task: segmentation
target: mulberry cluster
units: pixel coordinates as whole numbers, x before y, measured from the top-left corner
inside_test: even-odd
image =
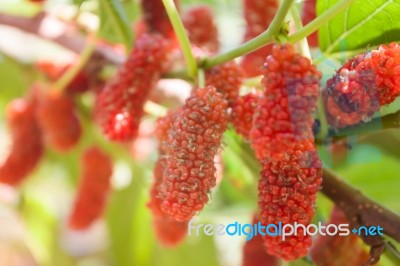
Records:
[[[36,120],[35,113],[36,104],[33,100],[17,99],[9,103],[6,110],[6,114],[12,139],[12,145],[9,154],[4,163],[0,167],[0,182],[15,186],[17,185],[35,169],[43,154],[44,150],[41,132]]]
[[[307,24],[316,18],[316,0],[307,0],[303,2],[302,17],[302,21],[305,26]],[[318,32],[316,31],[307,37],[308,43],[311,47],[318,47]]]
[[[319,235],[314,242],[310,250],[311,257],[314,263],[318,266],[354,265],[365,265],[369,258],[369,255],[367,251],[363,249],[360,239],[357,235],[351,234],[348,236],[344,237],[337,235],[332,236],[328,235],[323,236]],[[348,223],[342,211],[337,206],[332,211],[331,216],[327,224],[332,224],[336,225]]]
[[[262,236],[257,233],[251,240],[247,241],[243,247],[243,251],[242,266],[278,266],[281,264],[278,258],[274,256],[268,254],[265,250]],[[257,224],[259,221],[254,216],[253,220],[253,224]]]
[[[250,93],[239,97],[232,103],[231,108],[231,112],[229,117],[229,121],[233,126],[237,133],[243,136],[243,138],[248,140],[250,131],[252,127],[253,116],[259,100],[260,96],[261,95]]]
[[[358,56],[348,61],[339,69],[334,77],[327,81],[327,88],[323,93],[328,120],[331,125],[338,128],[349,126],[369,119],[375,112],[379,111],[380,106],[392,103],[400,94],[400,46],[394,42],[389,45],[382,45],[377,49]]]
[[[178,221],[189,221],[197,212],[201,210],[208,201],[208,195],[216,183],[216,169],[214,165],[214,158],[220,147],[223,133],[226,129],[227,123],[227,115],[226,113],[227,103],[222,94],[218,93],[215,88],[209,86],[203,89],[196,89],[192,95],[186,101],[169,131],[166,152],[167,158],[167,166],[165,170],[162,185],[160,188],[160,196],[163,200],[161,207],[162,211],[172,218]]]
[[[64,152],[69,150],[75,146],[78,143],[82,133],[80,122],[74,109],[74,103],[68,96],[58,91],[43,92],[40,98],[37,110],[37,115],[39,124],[43,132],[44,137],[51,147],[59,151]]]
[[[132,53],[111,82],[108,83],[98,96],[96,101],[95,116],[97,122],[101,127],[103,132],[110,140],[117,141],[128,141],[133,139],[137,136],[139,123],[144,112],[143,107],[151,90],[159,79],[162,72],[168,63],[168,54],[169,46],[167,41],[158,35],[151,35],[143,34],[135,43]]]
[[[232,104],[236,99],[239,95],[239,91],[242,84],[244,78],[244,74],[242,68],[233,61],[228,62],[223,64],[212,68],[206,71],[206,85],[211,86],[217,88],[218,92],[224,95],[228,101],[228,104]]]
[[[109,190],[110,190],[110,180],[112,173],[112,161],[110,157],[102,151],[96,147],[92,147],[85,151],[82,157],[82,171],[79,188],[76,197],[75,202],[69,221],[70,228],[78,230],[84,229],[90,226],[96,219],[100,217],[105,206]]]
[[[262,165],[261,177],[259,183],[259,219],[264,223],[275,223],[294,224],[295,222],[308,225],[313,217],[315,199],[322,180],[321,164],[314,145],[312,129],[313,123],[313,113],[316,108],[318,94],[320,74],[308,59],[296,53],[291,45],[286,44],[282,46],[274,46],[271,54],[267,59],[263,69],[264,75],[262,83],[265,88],[264,94],[261,98],[254,114],[253,125],[250,135],[253,148]],[[300,233],[283,241],[278,237],[266,236],[264,240],[268,253],[287,260],[293,260],[306,255],[311,242],[310,236],[304,236]]]
[[[213,12],[210,6],[204,5],[200,5],[191,8],[184,14],[183,19],[183,23],[188,34],[191,44],[205,50],[209,53],[214,53],[218,52],[219,46],[218,34],[218,30],[214,20]]]
[[[275,0],[266,0],[262,1],[258,0],[244,0],[243,4],[244,12],[244,16],[246,23],[245,41],[248,41],[256,37],[260,34],[267,29],[275,15],[279,5],[279,1]],[[245,71],[246,76],[249,77],[261,75],[261,68],[264,62],[266,57],[271,53],[272,45],[267,45],[243,57],[241,65]]]

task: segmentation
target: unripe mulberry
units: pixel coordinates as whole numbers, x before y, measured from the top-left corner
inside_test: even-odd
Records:
[[[162,0],[141,0],[141,4],[143,17],[148,29],[150,33],[156,33],[160,34],[164,37],[170,39],[174,37],[174,31],[164,6]],[[179,10],[179,0],[174,0],[176,6]]]
[[[363,249],[361,240],[356,234],[351,234],[345,237],[338,235],[332,235],[334,236],[326,235],[324,236],[320,235],[316,238],[310,250],[311,257],[316,266],[322,266],[361,265],[365,265],[369,258],[368,252],[364,249]],[[349,224],[342,211],[337,207],[332,210],[331,216],[327,224],[331,225]]]
[[[368,120],[372,116],[374,112],[379,111],[380,107],[391,103],[400,95],[400,46],[395,43],[388,45],[382,45],[376,49],[351,59],[347,62],[339,69],[334,77],[327,81],[327,89],[323,92],[328,121],[331,125],[338,128],[356,124],[362,121]]]
[[[249,93],[239,97],[235,100],[231,106],[231,112],[229,117],[229,121],[233,126],[236,132],[241,135],[246,139],[249,139],[249,134],[252,127],[253,116],[259,100],[260,96],[254,93]]]
[[[231,104],[239,95],[239,91],[242,84],[244,78],[244,74],[242,68],[233,61],[228,62],[223,64],[212,68],[207,70],[205,74],[206,76],[206,85],[216,87],[217,91],[224,95],[228,101],[228,104]]]
[[[257,234],[250,240],[245,242],[243,247],[243,251],[242,266],[279,266],[280,262],[278,258],[274,256],[268,254],[265,250],[264,243],[263,239],[261,235]],[[254,216],[253,224],[257,224],[259,222]]]
[[[197,212],[201,210],[208,201],[208,195],[216,183],[216,169],[214,163],[214,158],[220,147],[222,137],[227,125],[227,113],[226,115],[227,102],[221,94],[217,92],[215,88],[209,86],[203,89],[196,89],[193,94],[186,101],[169,132],[166,154],[168,159],[162,185],[160,191],[160,197],[164,198],[161,207],[164,213],[178,221],[189,221]]]
[[[205,50],[210,53],[214,53],[218,52],[219,46],[218,34],[218,30],[214,20],[214,15],[212,10],[210,6],[204,5],[201,5],[190,8],[184,15],[183,18],[183,23],[188,34],[191,44]]]
[[[117,141],[128,141],[134,139],[138,133],[138,129],[141,118],[144,114],[143,107],[148,97],[149,93],[159,79],[162,72],[168,63],[168,58],[167,53],[168,49],[168,42],[164,39],[157,35],[151,35],[143,34],[136,42],[132,53],[113,79],[108,83],[98,96],[96,103],[95,114],[96,121],[101,127],[103,132],[110,140]]]
[[[74,104],[70,97],[59,91],[50,91],[44,92],[39,97],[39,101],[37,111],[37,115],[38,121],[43,133],[45,141],[53,148],[61,152],[67,151],[73,148],[77,145],[82,134],[82,129],[76,113]]]
[[[3,164],[0,168],[0,182],[10,185],[15,186],[22,182],[35,168],[42,157],[44,150],[42,139],[41,131],[37,123],[35,115],[35,104],[33,101],[22,99],[16,99],[9,103],[6,110],[6,114],[12,139],[12,145],[8,156]]]
[[[246,24],[245,41],[248,41],[256,37],[266,30],[269,26],[275,15],[279,5],[279,1],[275,0],[266,0],[262,1],[256,0],[244,0],[243,5]],[[249,77],[256,76],[261,74],[261,68],[264,62],[266,57],[271,53],[272,45],[267,45],[243,57],[241,64],[246,73],[246,76]]]
[[[71,215],[69,218],[69,224],[70,228],[77,230],[87,229],[93,222],[101,216],[106,204],[107,198],[110,188],[110,179],[112,175],[112,162],[111,158],[97,147],[91,147],[84,152],[81,163],[82,167],[82,174],[81,174],[79,187]]]
[[[303,2],[302,17],[302,21],[304,25],[308,24],[309,23],[316,18],[316,0],[306,0]],[[316,31],[307,37],[308,43],[310,47],[318,47],[318,32]]]

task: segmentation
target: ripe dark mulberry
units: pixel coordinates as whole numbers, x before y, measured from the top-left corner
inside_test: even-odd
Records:
[[[216,87],[217,91],[221,93],[225,96],[228,101],[228,104],[231,104],[239,95],[239,91],[242,84],[244,78],[244,74],[242,68],[233,61],[228,62],[223,64],[212,68],[206,71],[206,85]]]
[[[21,183],[35,168],[42,157],[44,150],[42,139],[41,131],[36,121],[35,112],[36,105],[33,101],[24,99],[16,99],[9,103],[6,110],[6,114],[12,139],[12,145],[8,156],[3,164],[0,168],[0,182],[10,185],[15,186]]]
[[[110,140],[117,141],[128,141],[133,139],[137,136],[139,124],[144,112],[143,107],[148,97],[149,93],[159,79],[162,72],[168,63],[168,41],[157,35],[151,35],[143,34],[135,43],[132,53],[113,79],[109,82],[97,97],[95,112],[95,117],[97,122],[101,127],[103,132]]]
[[[204,5],[200,5],[191,8],[184,14],[183,19],[183,23],[188,33],[188,36],[192,45],[196,46],[212,54],[218,52],[219,46],[218,34],[218,30],[216,24],[214,20],[214,16],[213,11],[210,6]]]
[[[39,97],[39,102],[37,110],[37,116],[39,124],[43,132],[44,139],[50,146],[59,151],[62,152],[68,151],[77,145],[82,134],[82,130],[80,122],[74,109],[75,107],[73,102],[69,96],[57,91],[51,91],[47,92],[43,92]]]
[[[220,148],[222,136],[227,127],[227,113],[226,115],[227,102],[221,94],[217,92],[215,88],[209,86],[203,89],[196,89],[193,94],[186,101],[178,115],[168,135],[168,140],[166,153],[167,157],[167,165],[159,195],[164,199],[161,206],[163,212],[178,221],[189,221],[197,212],[201,210],[208,201],[208,195],[216,183],[216,169],[214,163],[214,158]]]
[[[236,132],[241,135],[246,139],[249,139],[249,134],[252,127],[253,116],[259,100],[260,95],[253,93],[249,93],[239,97],[235,100],[231,106],[231,112],[229,116],[229,121],[233,126]]]
[[[86,229],[88,227],[97,219],[101,216],[106,204],[107,198],[110,188],[110,180],[112,173],[112,162],[111,158],[97,147],[91,147],[84,152],[81,163],[82,167],[82,172],[79,187],[71,215],[69,218],[69,224],[70,228],[78,230]]]

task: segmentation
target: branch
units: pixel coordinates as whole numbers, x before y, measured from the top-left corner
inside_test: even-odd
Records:
[[[88,44],[86,38],[74,28],[62,21],[46,13],[42,12],[33,17],[24,17],[5,14],[0,12],[0,25],[3,25],[17,28],[27,33],[31,33],[40,37],[58,44],[78,54],[82,52]],[[94,58],[104,60],[109,63],[119,65],[123,63],[125,59],[123,55],[116,53],[111,49],[105,46],[97,45],[95,46],[93,56]],[[49,32],[47,29],[53,26],[54,24],[58,25],[58,32]]]
[[[335,173],[328,169],[324,169],[323,174],[324,178],[321,192],[333,201],[344,213],[349,222],[352,227],[368,226],[381,226],[385,235],[389,236],[398,242],[400,242],[400,217],[394,213],[365,196],[358,190],[352,187],[337,176]],[[360,236],[367,245],[371,246],[371,258],[370,263],[376,263],[384,250],[387,244],[381,236]]]

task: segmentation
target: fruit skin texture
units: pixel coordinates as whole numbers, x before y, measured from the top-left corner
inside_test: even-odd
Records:
[[[37,116],[38,122],[43,132],[44,139],[51,147],[60,152],[65,152],[75,147],[78,143],[82,134],[82,128],[78,117],[74,109],[75,107],[72,99],[62,92],[56,91],[47,91],[42,93],[39,97],[37,112]]]
[[[253,116],[259,101],[260,95],[253,93],[249,93],[239,97],[232,103],[231,108],[231,112],[229,116],[229,121],[233,126],[236,132],[241,135],[244,139],[248,140],[250,131],[252,127]]]
[[[159,79],[161,74],[169,62],[167,53],[169,49],[169,45],[167,41],[158,35],[152,35],[142,34],[135,43],[133,50],[125,63],[119,70],[115,77],[108,83],[98,96],[96,100],[95,115],[95,119],[102,129],[103,133],[109,140],[116,141],[128,141],[132,140],[137,136],[139,124],[144,112],[143,107],[148,97],[149,93]]]
[[[311,257],[316,266],[330,266],[353,265],[363,265],[369,260],[369,254],[362,246],[360,239],[357,235],[351,234],[345,237],[337,235],[333,236],[325,235],[327,236],[318,235],[313,244],[310,250]],[[336,205],[332,211],[331,216],[327,224],[333,224],[337,225],[342,224],[349,224],[343,213]]]
[[[274,256],[268,254],[265,250],[262,235],[257,234],[250,240],[245,242],[243,247],[243,251],[242,266],[278,266],[281,264],[278,258]],[[254,215],[253,224],[257,224],[259,222]]]
[[[314,19],[316,18],[316,0],[306,0],[303,2],[302,17],[302,23],[305,25],[309,23]],[[318,47],[318,32],[316,31],[307,37],[308,43],[310,47]]]
[[[360,122],[370,119],[374,112],[379,111],[380,107],[392,103],[400,94],[400,44],[392,43],[388,45],[381,45],[376,49],[351,59],[344,64],[331,79],[327,81],[327,87],[323,93],[325,105],[328,121],[333,127],[340,128],[356,124]]]
[[[227,102],[221,94],[217,92],[215,88],[209,86],[202,89],[196,89],[193,93],[186,101],[169,131],[166,151],[167,159],[167,165],[159,195],[163,200],[161,207],[162,211],[172,218],[178,221],[189,221],[197,212],[201,210],[208,201],[208,195],[216,183],[216,169],[214,163],[214,158],[220,148],[222,137],[227,125],[227,113],[226,115]]]
[[[285,224],[292,224],[296,222],[307,226],[312,220],[316,195],[320,187],[322,180],[321,164],[314,143],[312,129],[314,120],[313,113],[316,109],[319,86],[320,74],[308,59],[296,53],[290,44],[279,46],[274,46],[272,53],[267,59],[263,69],[264,75],[262,82],[265,90],[255,111],[250,137],[256,156],[261,161],[262,169],[258,187],[259,192],[258,201],[260,222],[267,224],[277,224],[281,222]],[[295,236],[289,236],[283,241],[280,236],[268,236],[264,237],[266,249],[268,253],[289,261],[305,256],[311,243],[311,237],[300,233]]]
[[[153,217],[153,228],[154,228],[156,237],[160,244],[167,247],[172,247],[176,246],[186,238],[187,234],[187,222],[179,222],[165,214],[161,209],[162,198],[159,197],[160,192],[159,191],[163,178],[167,163],[167,160],[165,154],[166,142],[168,138],[168,132],[177,115],[178,111],[171,111],[165,116],[156,121],[154,134],[159,142],[159,157],[155,164],[153,171],[153,179],[154,179],[150,193],[150,200],[147,205],[152,213]]]
[[[246,24],[246,28],[244,41],[248,41],[259,35],[267,29],[275,15],[279,5],[279,1],[275,0],[244,0],[243,2],[244,16]],[[261,68],[264,62],[266,57],[271,53],[272,45],[267,45],[243,57],[241,64],[246,73],[246,77],[251,77],[261,75]]]
[[[6,115],[12,139],[12,144],[10,152],[4,163],[0,167],[0,182],[13,186],[16,186],[22,182],[36,167],[43,155],[44,150],[41,131],[37,123],[35,116],[35,110],[36,106],[35,101],[23,99],[16,99],[9,103],[6,109]]]
[[[228,62],[223,64],[212,68],[207,70],[205,74],[206,76],[206,82],[205,80],[207,86],[212,86],[216,88],[218,92],[224,95],[228,101],[228,104],[232,104],[236,99],[239,95],[239,91],[242,84],[244,78],[244,74],[242,68],[233,61]]]
[[[89,147],[84,153],[81,160],[82,170],[79,187],[71,215],[69,218],[69,228],[76,230],[83,230],[87,228],[97,219],[101,216],[106,204],[108,194],[110,190],[110,181],[112,174],[112,159],[100,149],[96,147]]]
[[[209,53],[213,54],[218,52],[219,48],[218,31],[216,24],[214,20],[214,16],[213,11],[211,7],[207,5],[199,5],[189,9],[184,15],[182,21],[187,32],[190,40],[191,44],[205,50]]]

